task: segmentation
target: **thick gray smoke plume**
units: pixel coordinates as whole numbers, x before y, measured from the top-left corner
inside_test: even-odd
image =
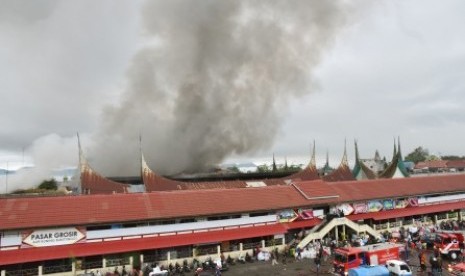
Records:
[[[143,7],[143,22],[146,35],[150,43],[136,54],[128,71],[128,82],[120,105],[105,109],[101,131],[95,135],[99,141],[92,153],[96,162],[107,174],[135,174],[139,168],[138,162],[139,134],[142,134],[143,151],[150,166],[159,172],[168,173],[199,170],[208,165],[215,164],[233,154],[253,153],[271,147],[290,100],[311,92],[314,88],[312,73],[322,57],[322,53],[330,46],[336,34],[346,23],[348,8],[344,2],[332,1],[227,1],[171,1],[148,1]],[[108,157],[112,157],[111,162],[100,160]]]

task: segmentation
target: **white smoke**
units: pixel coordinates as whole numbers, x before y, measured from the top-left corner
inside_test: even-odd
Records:
[[[31,146],[25,149],[25,153],[28,161],[32,160],[33,166],[29,168],[24,168],[4,176],[5,178],[5,191],[10,192],[20,189],[26,189],[36,187],[44,180],[51,179],[53,170],[58,168],[67,167],[75,167],[78,163],[78,157],[77,142],[75,137],[63,138],[56,134],[49,134],[35,140]]]

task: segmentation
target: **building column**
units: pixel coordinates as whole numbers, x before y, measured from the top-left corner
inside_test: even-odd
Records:
[[[106,268],[107,266],[106,262],[106,258],[104,257],[103,256],[102,263],[102,268]]]
[[[38,275],[41,276],[43,275],[43,266],[39,266],[38,269]]]
[[[217,255],[220,256],[221,256],[221,245],[217,245]]]
[[[261,246],[263,250],[266,246],[265,240],[261,240]]]
[[[243,250],[243,243],[239,243],[239,251],[242,252]]]
[[[133,267],[134,261],[134,260],[133,256],[130,256],[129,259],[129,263],[131,267]]]
[[[140,263],[142,269],[143,267],[144,259],[144,255],[142,254],[140,254]]]
[[[6,276],[6,271],[5,270],[1,270],[0,275],[1,276]]]
[[[171,260],[171,255],[169,250],[167,253],[167,258],[168,264]]]
[[[77,260],[73,259],[71,264],[72,266],[72,272],[74,276],[76,273],[76,261]]]
[[[336,226],[335,229],[335,237],[336,241],[339,241],[339,235],[338,226]]]
[[[197,249],[194,247],[192,250],[192,254],[193,258],[196,258],[197,256],[196,252],[197,254]]]

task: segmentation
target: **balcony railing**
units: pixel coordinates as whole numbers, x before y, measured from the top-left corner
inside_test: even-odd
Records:
[[[34,276],[38,275],[38,268],[30,268],[26,269],[22,269],[18,270],[6,271],[6,276]]]
[[[43,274],[48,274],[59,273],[68,272],[72,271],[72,265],[70,264],[66,264],[68,265],[63,265],[45,266],[43,268]],[[100,263],[101,265],[101,262]]]
[[[107,267],[116,266],[125,265],[129,265],[129,258],[111,258],[106,260],[106,265]]]

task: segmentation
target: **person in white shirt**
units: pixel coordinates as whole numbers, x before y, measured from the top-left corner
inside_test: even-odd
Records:
[[[159,266],[157,264],[153,269],[153,271],[149,273],[149,276],[162,275],[167,275],[168,271],[166,270],[161,270]]]

